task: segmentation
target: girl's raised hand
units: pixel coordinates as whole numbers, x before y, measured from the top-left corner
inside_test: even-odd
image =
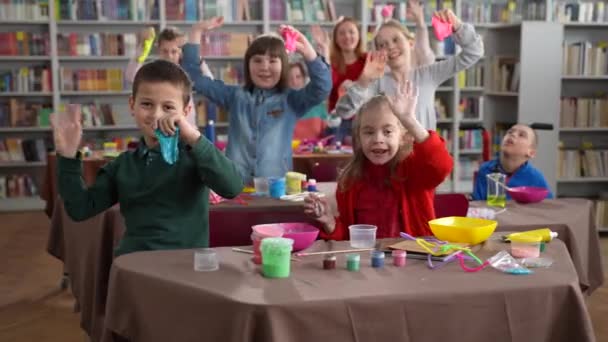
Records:
[[[405,80],[398,85],[398,89],[394,96],[388,96],[389,105],[396,116],[400,118],[402,122],[412,122],[416,120],[416,108],[418,97],[418,89],[411,81]]]
[[[387,57],[385,51],[381,50],[382,51],[375,51],[367,53],[366,61],[365,65],[361,74],[359,78],[364,84],[366,84],[380,78],[384,75]]]
[[[50,117],[51,124],[53,131],[53,135],[56,152],[60,155],[67,158],[74,158],[78,151],[82,135],[81,116],[81,106],[77,104],[69,104],[67,107],[67,113],[63,114],[52,114]]]
[[[218,28],[222,26],[224,22],[224,17],[213,17],[209,19],[197,22],[192,27],[189,34],[189,43],[199,44],[201,41],[201,36],[206,32]]]
[[[415,21],[417,25],[424,24],[424,19],[423,6],[421,5],[419,0],[408,0],[407,5],[407,14],[406,14],[408,19],[413,19],[413,21]]]
[[[458,30],[462,24],[461,20],[454,14],[452,10],[448,9],[443,9],[445,10],[436,11],[434,15],[440,19],[445,22],[451,23],[453,28],[454,32]]]
[[[296,37],[296,51],[300,53],[308,61],[312,61],[317,57],[317,53],[312,45],[304,35],[298,30],[291,26],[287,25],[281,25],[278,32],[283,32],[283,30],[289,30],[295,33]]]

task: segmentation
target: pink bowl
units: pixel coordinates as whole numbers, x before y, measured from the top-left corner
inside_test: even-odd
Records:
[[[319,233],[319,229],[309,224],[305,223],[283,223],[279,224],[284,228],[283,238],[289,238],[294,240],[293,251],[297,252],[307,248],[311,246],[317,238]]]
[[[525,204],[526,203],[535,203],[540,202],[546,198],[550,190],[541,187],[523,186],[519,187],[514,187],[507,190],[507,192],[516,202]]]
[[[319,233],[319,229],[307,223],[275,223],[273,224],[265,224],[253,226],[254,232],[266,236],[272,235],[276,236],[280,236],[294,240],[293,248],[292,252],[298,252],[311,246],[317,238]]]

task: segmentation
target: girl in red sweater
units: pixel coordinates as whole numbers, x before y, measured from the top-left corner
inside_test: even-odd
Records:
[[[344,240],[349,238],[348,227],[353,224],[371,224],[378,227],[377,238],[398,237],[401,230],[413,236],[432,235],[427,222],[435,218],[433,203],[435,188],[451,173],[453,161],[445,146],[444,140],[433,131],[427,131],[417,120],[415,114],[417,92],[409,81],[405,81],[399,88],[395,97],[388,97],[384,95],[375,96],[362,106],[353,123],[353,137],[354,157],[340,174],[336,195],[338,214],[334,215],[327,201],[314,195],[305,199],[305,212],[314,217],[324,226],[320,236],[325,239]]]

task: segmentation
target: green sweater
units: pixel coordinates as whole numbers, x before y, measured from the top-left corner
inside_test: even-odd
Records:
[[[163,159],[158,148],[148,149],[142,139],[140,145],[136,150],[123,153],[99,171],[94,185],[87,188],[82,179],[82,167],[80,159],[58,157],[58,189],[68,214],[75,221],[85,220],[102,212],[118,202],[126,225],[126,231],[115,252],[119,255],[136,251],[152,250],[209,247],[209,225],[208,221],[209,199],[209,188],[224,198],[233,198],[243,190],[242,178],[233,163],[202,136],[194,146],[179,145],[179,160],[173,165],[167,164]]]

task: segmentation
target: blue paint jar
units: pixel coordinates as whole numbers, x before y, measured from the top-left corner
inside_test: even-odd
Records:
[[[385,259],[385,255],[383,251],[372,251],[371,256],[371,266],[374,268],[380,268],[384,267]]]
[[[269,184],[269,192],[271,197],[275,198],[279,198],[282,196],[286,195],[286,181],[284,177],[270,177],[268,178]]]

